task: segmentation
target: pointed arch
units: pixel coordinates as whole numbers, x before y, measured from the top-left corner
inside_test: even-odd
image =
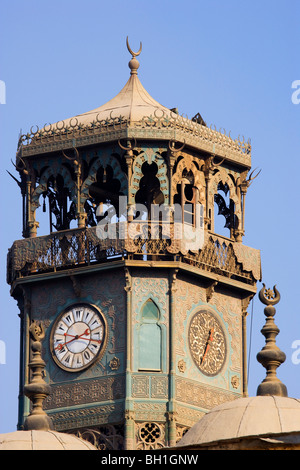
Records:
[[[155,175],[159,182],[160,190],[163,195],[165,204],[169,204],[169,184],[167,174],[167,165],[165,160],[163,156],[158,153],[153,149],[148,149],[144,152],[143,152],[136,156],[133,162],[132,171],[131,181],[129,182],[130,192],[130,200],[134,201],[136,194],[140,187],[140,182],[143,177],[142,166],[146,163],[149,165],[154,164],[153,163],[157,165],[157,171]]]
[[[96,159],[92,164],[89,170],[89,174],[84,181],[81,188],[81,203],[83,208],[86,201],[89,197],[89,189],[92,184],[96,182],[96,178],[97,172],[101,167],[105,168],[108,166],[112,167],[114,178],[119,180],[120,184],[120,191],[123,195],[127,195],[127,177],[123,171],[120,164],[115,156],[108,151],[104,151],[99,149],[95,154]]]
[[[180,159],[176,167],[176,171],[172,177],[172,193],[174,197],[177,191],[177,185],[181,183],[183,173],[186,169],[187,172],[192,172],[194,178],[193,185],[197,188],[198,192],[198,201],[205,207],[206,203],[205,198],[205,180],[203,172],[199,171],[199,168],[193,160],[193,156],[187,154],[182,158]]]
[[[145,370],[162,371],[162,332],[159,323],[161,314],[159,309],[155,302],[150,297],[142,306],[140,314],[140,320],[138,336],[138,370]]]
[[[211,230],[215,231],[214,223],[215,219],[215,209],[214,211],[215,196],[221,188],[225,192],[229,191],[228,197],[230,201],[234,207],[232,210],[235,221],[235,226],[231,227],[231,231],[237,229],[241,221],[241,203],[238,194],[236,186],[232,177],[224,168],[219,168],[217,172],[213,175],[210,184],[208,205],[211,215]]]
[[[41,195],[46,193],[49,188],[49,181],[54,180],[58,178],[63,182],[63,187],[66,192],[67,196],[71,202],[75,200],[75,183],[69,170],[63,165],[51,165],[46,168],[43,172],[40,178],[38,186],[34,190],[31,197],[31,201],[29,211],[29,220],[34,222],[36,210],[41,206],[39,200]]]

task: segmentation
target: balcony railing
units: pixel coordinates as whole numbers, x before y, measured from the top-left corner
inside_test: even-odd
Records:
[[[169,236],[162,225],[158,224],[156,233],[150,226],[149,221],[139,223],[139,229],[134,238],[125,235],[121,224],[112,225],[112,232],[116,236],[107,238],[100,237],[96,227],[81,229],[73,229],[52,233],[46,236],[22,239],[14,242],[8,253],[7,274],[7,282],[10,284],[18,278],[79,267],[125,259],[130,260],[179,261],[206,271],[212,272],[250,284],[254,284],[260,277],[260,264],[259,251],[244,246],[229,239],[206,232],[204,244],[200,250],[189,250],[183,240],[174,237],[174,227],[172,227]]]

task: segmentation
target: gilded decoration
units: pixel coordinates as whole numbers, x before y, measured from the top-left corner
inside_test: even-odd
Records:
[[[90,403],[112,400],[117,400],[125,397],[125,385],[123,376],[118,377],[108,377],[90,380],[88,381],[72,382],[67,384],[53,385],[51,387],[51,394],[45,401],[44,408],[49,410],[57,408],[62,408]]]
[[[105,119],[100,119],[97,115],[93,122],[84,125],[76,118],[71,119],[68,124],[63,121],[47,125],[42,129],[33,126],[29,132],[20,136],[18,146],[18,152],[22,152],[23,157],[51,151],[60,150],[62,145],[71,149],[75,138],[77,147],[110,141],[114,138],[121,139],[135,138],[177,140],[210,153],[216,154],[247,166],[251,167],[251,143],[243,138],[234,139],[222,129],[218,130],[198,123],[194,120],[187,119],[174,112],[168,114],[162,109],[157,115],[145,116],[139,121],[134,122],[123,116],[109,116]]]
[[[261,281],[261,265],[260,250],[249,247],[237,242],[232,244],[237,261],[237,262],[242,264],[244,270],[252,273],[255,279],[256,280]]]
[[[123,403],[111,403],[111,404],[92,406],[74,409],[53,411],[49,411],[48,413],[52,420],[56,431],[61,431],[84,428],[86,427],[104,425],[111,422],[114,423],[123,421],[124,408]]]
[[[206,384],[197,382],[189,379],[185,379],[180,377],[176,377],[176,398],[179,402],[184,403],[195,406],[199,408],[206,409],[211,409],[227,401],[231,401],[238,397],[237,395],[228,391],[213,387],[211,387]]]
[[[219,287],[212,294],[209,304],[206,301],[206,288],[196,284],[191,279],[185,278],[178,278],[176,282],[175,303],[175,337],[177,338],[175,349],[178,361],[183,361],[186,363],[185,370],[180,369],[180,374],[187,378],[198,377],[199,381],[227,390],[232,390],[232,385],[226,370],[232,374],[239,376],[242,369],[242,330],[241,299],[228,291]],[[222,337],[226,339],[226,343],[222,342],[224,346],[223,364],[222,373],[210,376],[201,372],[201,365],[196,365],[201,359],[199,355],[193,359],[193,352],[187,346],[186,338],[189,338],[190,326],[193,318],[197,318],[197,312],[204,310],[210,311],[222,326]],[[195,375],[195,366],[197,368],[199,375]],[[201,350],[194,350],[201,354]],[[199,332],[197,327],[197,339]],[[205,345],[208,338],[205,337]]]
[[[135,398],[152,398],[157,399],[159,398],[164,399],[168,399],[168,376],[135,374],[132,377],[132,396]]]
[[[146,422],[137,424],[136,429],[136,450],[149,450],[161,448],[165,447],[166,444],[165,439],[165,425],[160,423],[152,422]]]
[[[196,422],[204,416],[205,412],[200,410],[195,407],[192,407],[178,403],[177,404],[176,408],[177,410],[177,424],[179,432],[181,430],[185,431],[189,428],[193,426]]]
[[[238,376],[237,375],[233,375],[235,376],[232,376],[231,380],[231,384],[233,388],[234,389],[238,389],[239,387],[240,380]]]
[[[193,359],[196,365],[204,375],[212,376],[218,374],[221,370],[225,362],[227,349],[225,335],[222,325],[215,314],[205,308],[202,307],[193,317],[190,323],[188,338],[190,351]]]
[[[136,421],[153,420],[157,420],[163,422],[166,420],[167,404],[163,403],[156,402],[152,400],[145,400],[144,402],[138,401],[135,404],[135,417]]]
[[[205,242],[203,248],[197,252],[189,252],[185,246],[185,242],[178,239],[140,238],[134,240],[130,238],[125,239],[119,236],[119,230],[123,229],[117,224],[110,227],[116,235],[115,239],[102,239],[97,236],[97,227],[91,227],[84,229],[75,229],[52,233],[51,235],[15,241],[8,253],[7,279],[10,283],[20,276],[33,276],[44,272],[55,271],[62,268],[67,269],[105,262],[113,260],[112,256],[118,256],[121,260],[129,256],[142,255],[146,252],[148,258],[157,255],[163,258],[175,254],[179,255],[183,263],[193,266],[253,285],[261,277],[260,258],[260,251],[252,249],[230,239],[213,234],[205,232]],[[139,230],[143,233],[148,233],[149,227],[148,222],[141,222]],[[171,224],[171,234],[173,229]]]
[[[200,171],[199,168],[204,164],[204,160],[200,158],[196,158],[192,155],[185,152],[181,152],[177,160],[176,170],[172,177],[172,194],[175,195],[177,191],[177,185],[181,183],[182,177],[184,171],[188,172],[192,172],[194,181],[193,180],[193,184],[198,190],[198,201],[206,207],[205,188],[206,185],[203,171]]]
[[[114,357],[109,363],[109,365],[112,371],[113,370],[118,370],[120,366],[120,359],[116,357]]]
[[[186,362],[182,359],[178,361],[178,370],[182,373],[184,373],[186,369]]]
[[[158,148],[143,147],[143,149],[140,149],[140,153],[134,158],[132,166],[132,175],[130,183],[130,195],[133,200],[139,188],[141,179],[143,176],[142,170],[142,166],[145,162],[149,164],[154,163],[157,165],[158,172],[157,170],[156,176],[160,183],[160,189],[164,196],[164,202],[166,205],[169,201],[169,183],[167,175],[168,169],[165,159],[161,154],[162,149]]]

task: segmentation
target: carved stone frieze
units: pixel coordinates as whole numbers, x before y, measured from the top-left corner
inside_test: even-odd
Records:
[[[225,390],[207,386],[206,384],[198,383],[194,381],[176,377],[176,399],[180,402],[189,404],[204,409],[208,410],[213,408],[227,401],[231,401],[239,397],[238,396]]]
[[[183,426],[184,431],[191,427],[200,419],[204,416],[205,412],[198,410],[194,408],[191,408],[187,406],[183,406],[179,404],[177,404],[177,420],[178,424],[177,424],[179,431]]]
[[[142,402],[140,401],[135,403],[135,417],[136,421],[156,421],[165,422],[166,419],[167,405],[166,403],[160,403],[150,400]]]
[[[45,402],[44,408],[49,410],[50,409],[60,408],[109,400],[114,400],[124,398],[125,394],[125,385],[123,376],[118,376],[116,377],[108,377],[78,382],[71,382],[67,384],[53,385],[51,387],[51,394]]]
[[[132,375],[132,396],[135,398],[168,398],[168,377],[165,375]]]
[[[54,412],[48,412],[53,422],[54,426],[57,431],[61,431],[70,430],[110,423],[115,423],[123,420],[124,408],[123,403],[113,403],[109,404],[90,407],[79,408],[68,410],[61,410]]]
[[[143,375],[137,375],[132,377],[132,396],[135,398],[144,398],[149,397],[149,390],[150,392],[149,381],[150,380],[149,376]]]

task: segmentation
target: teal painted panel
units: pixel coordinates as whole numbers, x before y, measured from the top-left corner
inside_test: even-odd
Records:
[[[159,319],[159,309],[151,299],[149,299],[145,304],[142,311],[142,320],[143,322],[152,321],[158,321]]]
[[[145,323],[140,326],[139,335],[139,370],[161,370],[161,330],[159,326],[155,323]]]

